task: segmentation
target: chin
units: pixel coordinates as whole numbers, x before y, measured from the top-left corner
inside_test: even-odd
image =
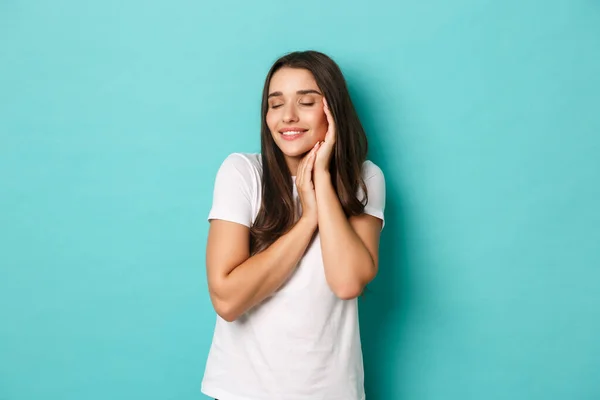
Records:
[[[311,150],[316,143],[316,141],[313,143],[277,143],[278,147],[285,156],[290,157],[299,157],[303,156]]]

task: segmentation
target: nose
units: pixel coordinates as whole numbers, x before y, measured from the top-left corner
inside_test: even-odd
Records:
[[[283,118],[283,122],[287,123],[296,122],[297,122],[298,118],[298,116],[295,108],[293,104],[289,104],[291,105],[286,106],[284,111]]]

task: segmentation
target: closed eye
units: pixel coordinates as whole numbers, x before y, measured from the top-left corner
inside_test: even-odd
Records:
[[[272,109],[276,109],[281,107],[283,105],[281,104],[277,104],[269,106]],[[310,102],[312,103],[299,103],[300,105],[305,106],[312,106],[316,103],[314,102]]]

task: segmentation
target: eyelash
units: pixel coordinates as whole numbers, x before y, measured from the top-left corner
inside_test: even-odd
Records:
[[[299,103],[300,105],[307,106],[311,106],[315,104],[314,102],[312,103]],[[275,109],[280,107],[283,105],[275,105],[270,107],[273,109]]]

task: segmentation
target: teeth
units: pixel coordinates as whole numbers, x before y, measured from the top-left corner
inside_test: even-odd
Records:
[[[289,136],[291,135],[295,135],[303,133],[304,132],[298,131],[286,131],[288,132],[284,132],[281,134]]]

